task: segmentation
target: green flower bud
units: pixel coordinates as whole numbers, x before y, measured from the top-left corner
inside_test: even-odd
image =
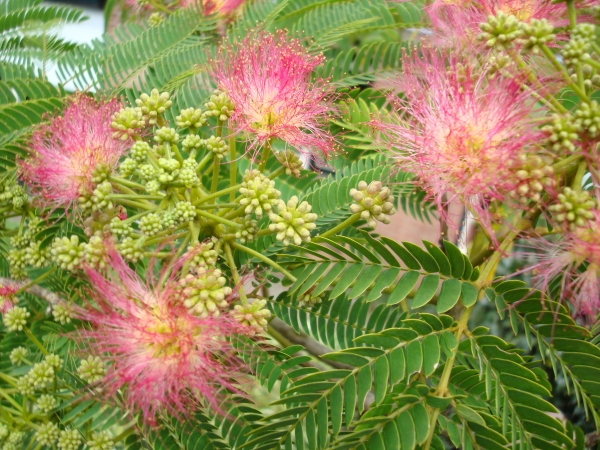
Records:
[[[110,176],[112,172],[112,168],[107,164],[103,163],[97,165],[93,171],[92,181],[95,183],[100,183],[106,180]]]
[[[155,12],[150,15],[148,19],[148,23],[150,27],[154,27],[161,23],[164,19],[163,15],[161,13]]]
[[[147,193],[153,195],[157,194],[160,190],[161,185],[160,184],[157,180],[152,180],[147,182],[145,186]]]
[[[176,123],[177,127],[182,128],[186,128],[193,127],[198,128],[204,125],[207,120],[200,109],[196,109],[192,107],[181,111],[180,114],[176,118]]]
[[[52,259],[59,267],[65,270],[72,271],[79,269],[84,258],[85,243],[80,243],[78,235],[74,235],[70,238],[64,237],[58,237],[53,241],[51,251],[50,251]]]
[[[145,121],[150,125],[156,125],[158,118],[158,116],[163,114],[167,109],[171,107],[172,103],[170,99],[170,94],[167,92],[159,93],[158,89],[153,89],[150,95],[146,94],[142,94],[139,99],[136,99],[136,104],[141,110]]]
[[[25,268],[27,264],[27,258],[25,249],[18,250],[13,248],[8,253],[7,258],[10,268],[10,272],[13,278],[20,279],[25,278],[26,276]]]
[[[17,380],[17,384],[16,388],[22,395],[27,396],[33,395],[35,393],[35,389],[31,378],[28,374],[21,377]]]
[[[109,209],[113,208],[113,204],[109,197],[112,192],[112,186],[110,182],[106,181],[98,185],[94,191],[91,197],[92,206],[92,210],[96,211],[104,209]]]
[[[163,127],[155,131],[154,139],[159,145],[166,142],[176,144],[179,139],[179,135],[175,129],[167,127]]]
[[[40,242],[31,242],[29,246],[25,250],[25,259],[28,265],[40,268],[45,266],[48,264],[50,257],[50,248],[40,249]]]
[[[274,188],[275,183],[263,175],[257,170],[246,170],[239,192],[243,197],[239,200],[240,205],[245,207],[244,213],[249,217],[253,212],[258,219],[262,219],[263,213],[269,214],[272,210],[274,205],[279,204],[280,191]]]
[[[197,135],[191,134],[187,136],[186,136],[182,142],[182,146],[185,150],[189,152],[190,150],[195,149],[197,150],[201,148],[205,145],[205,141],[199,136]]]
[[[56,321],[64,325],[64,324],[71,323],[71,320],[74,316],[74,312],[71,303],[62,302],[53,306],[52,311],[53,316]]]
[[[317,227],[315,223],[317,218],[316,214],[310,212],[312,208],[305,200],[299,204],[297,196],[294,196],[286,203],[280,200],[277,206],[278,214],[271,213],[268,219],[272,222],[269,226],[270,231],[277,231],[276,239],[283,242],[286,246],[292,242],[298,246],[303,242],[310,242],[310,232]]]
[[[316,296],[309,291],[298,297],[297,299],[299,307],[304,307],[311,308],[318,304],[320,304],[322,301],[323,294]]]
[[[533,19],[528,23],[520,23],[520,28],[522,32],[521,37],[517,40],[521,44],[524,51],[530,51],[536,54],[540,52],[540,45],[545,45],[551,42],[555,39],[554,28],[546,19]]]
[[[27,375],[32,386],[40,389],[45,387],[54,380],[55,374],[55,370],[48,362],[44,361],[35,364]]]
[[[219,256],[215,248],[216,239],[214,238],[210,241],[201,242],[189,247],[187,251],[187,255],[193,255],[190,259],[190,266],[192,269],[203,268],[203,269],[210,268],[214,268],[215,265]]]
[[[3,317],[3,324],[7,327],[8,331],[22,331],[26,325],[27,321],[31,314],[23,307],[16,306],[6,312]]]
[[[489,47],[494,47],[498,49],[503,49],[510,48],[513,42],[521,36],[523,32],[520,26],[519,20],[514,15],[508,15],[501,11],[498,11],[496,15],[497,16],[489,15],[486,23],[481,23],[479,26],[482,32],[478,37],[478,39],[486,41],[486,45]]]
[[[106,268],[108,261],[108,252],[107,254],[108,247],[106,242],[101,236],[92,236],[87,244],[84,244],[84,260],[93,268],[101,270]]]
[[[131,156],[135,161],[139,163],[143,163],[147,160],[148,154],[150,151],[150,145],[143,141],[136,141],[129,152]]]
[[[42,394],[37,401],[37,406],[39,410],[43,413],[47,413],[52,410],[58,406],[58,402],[54,396],[46,394]]]
[[[181,166],[179,162],[175,159],[171,159],[161,158],[158,160],[158,164],[160,168],[168,172],[172,172],[179,169]]]
[[[118,168],[118,171],[121,176],[126,178],[132,175],[136,169],[138,164],[135,160],[130,158],[127,158],[121,162]]]
[[[265,308],[267,301],[263,299],[255,299],[252,302],[244,305],[235,305],[231,314],[234,319],[241,324],[249,329],[251,334],[264,332],[266,329],[268,324],[268,320],[271,316],[271,312]]]
[[[203,113],[207,117],[216,117],[222,121],[226,121],[230,117],[234,110],[234,106],[229,97],[226,93],[218,90],[215,90],[207,103],[204,104],[207,110]]]
[[[240,217],[235,221],[242,224],[242,228],[236,230],[235,235],[236,239],[239,239],[242,244],[249,243],[253,242],[256,239],[258,231],[258,221],[254,220],[247,217]]]
[[[145,123],[141,108],[135,108],[127,107],[113,114],[112,119],[111,126],[115,131],[113,134],[113,138],[117,139],[126,140],[136,133],[145,126]]]
[[[552,123],[546,126],[542,129],[547,135],[547,142],[553,151],[559,152],[564,148],[571,152],[575,150],[576,143],[579,139],[579,133],[581,129],[581,125],[570,115],[560,116],[556,114],[552,116]]]
[[[87,441],[87,446],[88,450],[114,450],[115,446],[111,436],[108,431],[102,431],[98,432],[93,432],[91,440]]]
[[[232,293],[232,289],[225,286],[226,280],[221,271],[217,269],[207,270],[200,269],[197,275],[189,274],[180,281],[180,286],[182,290],[182,301],[184,305],[190,313],[201,317],[214,316],[219,316],[222,310],[228,306],[227,297]]]
[[[294,151],[291,150],[279,151],[275,156],[278,160],[286,169],[285,173],[290,176],[293,176],[297,178],[300,177],[301,171],[303,167],[303,162]]]
[[[41,424],[35,434],[35,438],[38,444],[44,446],[53,447],[56,443],[59,437],[60,432],[56,424],[52,422],[47,422],[49,423]]]
[[[100,381],[105,377],[106,373],[106,369],[104,364],[102,360],[98,357],[89,355],[87,359],[81,361],[78,371],[79,376],[85,381],[91,384]]]
[[[148,181],[153,180],[157,177],[158,173],[155,167],[149,164],[145,164],[139,167],[139,173],[141,178]]]
[[[4,440],[9,434],[9,430],[7,426],[3,423],[0,422],[0,441]]]
[[[161,219],[158,215],[154,213],[150,213],[140,219],[140,229],[145,235],[150,236],[162,231],[163,227]]]
[[[539,155],[528,153],[519,156],[518,160],[514,168],[514,172],[516,177],[516,186],[514,190],[510,192],[511,197],[518,200],[522,204],[526,204],[532,201],[536,202],[540,200],[542,191],[547,188],[554,186],[555,182],[554,171],[552,167],[552,159],[543,157]]]
[[[176,221],[180,223],[188,222],[192,220],[196,217],[196,211],[194,206],[191,202],[183,201],[185,202],[180,202],[175,205],[173,212],[173,216]]]
[[[390,218],[396,211],[393,205],[394,197],[390,195],[391,192],[389,188],[383,187],[381,182],[377,181],[373,181],[368,185],[364,180],[358,183],[358,189],[350,189],[350,196],[358,203],[353,203],[350,207],[350,211],[355,214],[360,212],[360,218],[366,221],[368,226],[372,228],[376,228],[376,220],[385,224],[390,224]]]
[[[15,366],[20,366],[21,364],[28,363],[27,359],[29,355],[29,351],[27,348],[20,346],[12,350],[9,356],[11,363]]]
[[[597,206],[597,201],[591,195],[589,191],[582,191],[578,192],[568,187],[564,187],[562,192],[557,197],[558,203],[553,205],[548,208],[554,215],[555,221],[565,223],[569,230],[574,231],[578,228],[588,228],[590,220],[594,219],[594,215],[593,211]]]
[[[29,197],[26,192],[24,188],[19,185],[15,185],[11,188],[12,206],[17,210],[22,209],[29,201]]]
[[[130,237],[126,237],[122,242],[117,245],[117,249],[124,259],[131,262],[139,262],[143,258],[144,254],[142,250],[138,245],[138,241]]]
[[[63,361],[60,357],[59,355],[54,354],[50,354],[45,357],[45,362],[46,362],[52,367],[56,370],[57,370],[62,367],[63,363]]]
[[[71,430],[64,430],[60,431],[59,440],[58,438],[57,448],[61,450],[77,450],[82,443],[82,438],[80,434],[75,428]]]
[[[583,101],[575,112],[575,124],[581,129],[583,134],[592,139],[594,139],[600,136],[600,106],[597,101],[593,100],[589,103]]]
[[[218,159],[224,158],[227,154],[229,149],[226,141],[219,137],[211,136],[204,142],[207,150],[212,152]]]

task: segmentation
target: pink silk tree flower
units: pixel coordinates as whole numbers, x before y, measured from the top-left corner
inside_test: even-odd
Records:
[[[52,118],[49,124],[40,126],[34,133],[31,139],[31,157],[24,161],[20,161],[19,173],[21,177],[31,188],[34,194],[40,196],[53,207],[70,206],[77,202],[79,196],[91,193],[95,185],[114,170],[120,158],[130,146],[130,142],[112,139],[111,116],[122,107],[116,99],[106,102],[97,101],[84,94],[79,94],[74,97],[61,116]]]
[[[334,140],[331,134],[326,130],[328,113],[332,110],[332,89],[325,79],[311,80],[311,74],[316,67],[323,63],[324,57],[311,55],[297,40],[287,40],[285,31],[280,30],[274,35],[267,32],[258,32],[233,45],[225,45],[221,48],[217,58],[212,64],[211,73],[220,89],[228,95],[235,108],[231,118],[235,132],[244,132],[254,136],[253,146],[263,144],[274,138],[280,139],[306,154],[316,153],[326,156],[334,149]]]
[[[155,282],[151,269],[145,282],[130,268],[116,252],[111,252],[111,265],[115,275],[110,279],[91,269],[87,269],[92,288],[90,293],[96,305],[79,310],[79,317],[92,325],[90,330],[81,331],[81,338],[93,355],[102,359],[108,367],[107,374],[100,384],[109,395],[121,390],[132,413],[140,412],[146,424],[156,425],[156,416],[163,412],[179,417],[186,417],[201,405],[219,410],[218,391],[224,389],[236,390],[234,383],[238,386],[241,379],[241,362],[234,356],[231,341],[244,328],[228,317],[213,317],[201,318],[190,314],[180,301],[180,292],[173,277],[162,282]]]
[[[0,313],[4,314],[10,310],[14,307],[18,300],[15,296],[18,291],[18,286],[15,284],[5,284],[0,286]]]
[[[395,91],[387,97],[393,109],[389,116],[383,116],[371,122],[374,128],[381,131],[380,143],[402,168],[416,174],[419,182],[435,201],[442,216],[449,203],[457,200],[468,206],[483,226],[490,227],[493,218],[487,207],[492,199],[505,199],[507,194],[517,186],[513,168],[527,147],[534,144],[540,134],[528,118],[534,104],[519,88],[519,83],[499,77],[488,79],[484,73],[476,73],[458,56],[424,47],[421,58],[416,54],[403,56],[403,76],[390,82]],[[398,91],[403,93],[403,99],[397,96]]]
[[[594,219],[589,221],[589,226],[584,228],[578,228],[573,231],[569,231],[557,242],[550,242],[541,238],[535,243],[541,252],[535,255],[541,259],[539,263],[529,267],[536,275],[534,279],[543,290],[549,291],[553,280],[560,276],[560,299],[572,305],[575,315],[582,318],[591,324],[596,323],[597,317],[600,312],[600,211],[594,211]]]
[[[179,0],[179,6],[184,8],[201,3],[205,15],[208,15],[216,13],[222,16],[227,16],[231,14],[239,8],[243,4],[245,0],[200,0]]]

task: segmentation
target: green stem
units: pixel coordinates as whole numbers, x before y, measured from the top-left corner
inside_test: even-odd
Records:
[[[199,175],[200,172],[206,165],[214,156],[213,154],[209,153],[208,154],[204,156],[204,157],[199,163],[197,167],[196,171]]]
[[[196,208],[204,210],[209,209],[207,210],[214,209],[219,209],[226,208],[230,209],[239,205],[235,203],[224,203],[222,204],[213,204],[196,206]]]
[[[17,295],[24,292],[31,287],[39,283],[46,278],[51,275],[57,270],[57,269],[56,265],[34,280],[22,286],[16,291],[15,295]]]
[[[156,205],[149,203],[142,203],[131,200],[123,199],[119,199],[117,203],[121,204],[135,208],[143,209],[148,211],[156,209]]]
[[[13,405],[19,412],[20,410],[22,415],[23,414],[21,405],[17,403],[14,399],[1,388],[0,389],[0,396],[4,397],[7,401]]]
[[[230,130],[231,134],[229,141],[230,171],[230,186],[235,186],[237,183],[237,173],[236,160],[237,156],[236,149],[236,143],[235,136],[232,130]],[[230,191],[229,201],[233,202],[235,198],[235,191]]]
[[[570,156],[553,164],[552,167],[553,168],[555,172],[564,167],[572,163],[576,162],[583,157],[582,155],[578,154],[574,154]]]
[[[134,200],[138,199],[143,200],[161,200],[165,197],[162,195],[144,195],[136,193],[132,193],[134,194],[111,194],[107,197],[111,199],[130,199]]]
[[[579,162],[579,163],[576,174],[572,181],[571,188],[577,192],[580,192],[582,188],[582,181],[587,168],[587,164],[585,160],[583,160]]]
[[[231,246],[239,250],[243,251],[256,258],[264,262],[272,267],[281,273],[293,282],[296,282],[296,277],[289,272],[280,265],[266,256],[254,250],[243,245],[239,244],[235,242],[231,242]]]
[[[239,185],[234,185],[203,197],[193,203],[194,206],[196,206],[206,202],[220,197],[227,194],[228,193],[235,193],[241,186],[241,184],[237,184]]]
[[[575,27],[577,23],[577,16],[576,9],[574,4],[574,0],[566,0],[567,10],[568,10],[569,22],[569,26],[572,31]]]
[[[49,356],[49,353],[45,348],[41,342],[36,338],[28,327],[24,327],[23,330],[28,337],[38,348],[45,356]]]
[[[214,221],[230,226],[234,228],[238,228],[238,229],[242,227],[242,225],[224,218],[207,212],[199,209],[196,209],[196,213],[201,216]]]
[[[214,157],[213,164],[212,180],[211,187],[211,194],[214,194],[217,190],[218,183],[219,179],[219,174],[220,162],[219,158],[215,155]]]
[[[127,187],[128,187],[136,189],[145,190],[145,186],[142,185],[138,183],[128,180],[112,175],[108,177],[108,181]]]
[[[248,300],[245,294],[244,290],[235,262],[229,243],[225,242],[225,251],[227,263],[231,270],[235,285],[238,286],[238,291],[240,296],[241,304],[244,305],[248,304]]]
[[[564,80],[569,86],[581,99],[590,102],[585,92],[581,90],[577,84],[573,82],[573,81],[563,65],[557,60],[555,56],[552,52],[545,44],[541,44],[540,47],[542,51],[547,58],[557,71],[560,72]]]
[[[271,145],[270,141],[267,141],[264,146],[261,156],[261,161],[259,166],[258,169],[260,172],[263,172],[268,160],[268,158],[271,152]]]
[[[313,243],[323,239],[335,234],[339,232],[358,221],[360,218],[360,213],[355,213],[339,224],[335,227],[331,229],[320,235],[319,235],[312,239]]]

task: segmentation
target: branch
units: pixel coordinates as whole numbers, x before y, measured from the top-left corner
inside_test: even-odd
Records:
[[[64,301],[60,296],[53,292],[49,290],[38,285],[34,285],[29,287],[25,289],[25,292],[40,298],[46,301],[52,305],[58,304]],[[16,281],[8,278],[4,278],[0,277],[0,284],[6,285],[10,285],[15,286],[18,290],[22,287],[27,286],[28,282],[27,281],[23,282]]]

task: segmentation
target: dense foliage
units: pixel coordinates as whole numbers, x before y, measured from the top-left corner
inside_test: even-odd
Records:
[[[596,449],[600,435],[600,209],[598,205],[600,154],[600,44],[597,25],[600,8],[594,1],[498,0],[420,3],[379,0],[107,1],[105,15],[110,32],[89,44],[75,45],[60,37],[61,26],[86,20],[80,10],[28,0],[4,0],[0,5],[0,391],[0,445],[2,449],[346,449]],[[408,215],[439,231],[439,242],[402,242],[389,237],[390,223],[400,229]]]

